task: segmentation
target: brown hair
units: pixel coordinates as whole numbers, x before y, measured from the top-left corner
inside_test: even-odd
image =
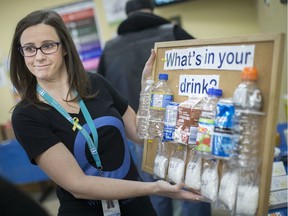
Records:
[[[76,47],[68,30],[60,15],[53,11],[45,10],[39,10],[30,13],[17,23],[11,46],[10,55],[11,53],[10,66],[10,77],[11,81],[17,92],[22,100],[28,100],[35,104],[39,104],[39,100],[37,99],[36,86],[37,83],[36,78],[29,70],[26,66],[24,58],[18,50],[21,45],[20,42],[20,38],[24,30],[31,26],[37,25],[42,23],[53,27],[57,33],[60,39],[61,44],[63,48],[67,53],[64,57],[68,75],[69,92],[76,88],[80,97],[84,99],[89,98],[88,94],[86,90],[89,85],[88,77],[77,51]]]

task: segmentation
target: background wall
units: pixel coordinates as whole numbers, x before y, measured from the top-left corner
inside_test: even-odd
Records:
[[[268,6],[264,0],[194,0],[183,3],[176,4],[155,9],[155,13],[169,19],[176,16],[180,16],[182,27],[196,38],[207,38],[233,36],[262,33],[271,32],[281,32],[285,33],[287,39],[287,4],[281,4],[279,0],[272,0]],[[31,11],[39,9],[54,7],[69,3],[76,2],[72,0],[27,0],[23,1],[15,0],[0,0],[0,27],[1,31],[0,36],[0,66],[6,68],[10,45],[14,30],[17,23],[21,18]],[[94,0],[96,11],[96,17],[98,21],[101,36],[103,43],[116,35],[117,24],[112,25],[107,23],[103,2],[108,0]],[[9,80],[5,85],[0,87],[0,124],[4,123],[10,120],[10,115],[9,111],[15,103],[12,94],[12,88]],[[287,92],[287,45],[283,48],[285,52],[283,68],[282,95]],[[286,121],[283,106],[283,100],[279,105],[279,121],[282,122]]]
[[[288,37],[287,32],[287,4],[280,4],[280,0],[266,0],[271,4],[263,4],[264,0],[257,0],[257,21],[260,31],[264,33],[269,32],[282,32],[286,34],[285,40],[285,46],[283,47],[284,51],[283,61],[282,82],[278,84],[281,85],[281,99],[279,105],[279,115],[278,119],[279,123],[287,122],[288,113],[287,112],[287,106],[285,111],[283,106],[288,103],[284,101],[284,95],[288,96],[287,85],[287,41]]]

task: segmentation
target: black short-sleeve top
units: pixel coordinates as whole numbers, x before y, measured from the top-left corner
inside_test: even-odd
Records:
[[[103,176],[111,178],[123,179],[141,181],[141,180],[134,164],[129,150],[127,138],[125,134],[125,127],[122,118],[128,107],[128,101],[103,77],[97,74],[87,73],[91,81],[91,85],[90,89],[91,93],[97,93],[95,97],[84,101],[85,104],[91,116],[98,133],[98,153],[100,157],[103,168]],[[49,109],[41,109],[26,101],[23,101],[17,105],[13,111],[12,118],[12,123],[16,138],[23,147],[32,163],[35,163],[34,159],[49,148],[60,142],[64,143],[74,156],[82,170],[88,175],[100,175],[99,171],[96,167],[95,162],[91,154],[85,138],[79,130],[72,131],[73,125],[54,108],[47,104]],[[73,215],[102,215],[102,208],[98,201],[88,200],[80,200],[75,198],[68,192],[58,186],[57,193],[60,203],[59,215],[70,215],[69,212]],[[148,197],[139,197],[135,199],[120,200],[120,207],[123,215],[135,215],[135,211],[139,214],[139,205],[144,206],[145,210],[139,215],[151,215],[155,214]],[[70,114],[72,118],[77,117],[80,123],[87,131],[92,136],[89,128],[81,111],[77,114]]]

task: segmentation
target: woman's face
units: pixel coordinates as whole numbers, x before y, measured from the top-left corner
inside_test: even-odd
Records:
[[[63,75],[67,73],[64,60],[66,53],[61,44],[59,46],[54,44],[56,42],[61,42],[55,30],[52,26],[44,24],[38,24],[30,27],[24,30],[20,38],[21,47],[25,47],[25,51],[29,54],[35,47],[38,48],[42,46],[42,50],[45,52],[50,52],[51,47],[58,46],[58,50],[56,52],[49,54],[45,54],[39,49],[35,50],[37,51],[36,55],[28,57],[24,57],[25,63],[30,72],[35,76],[38,81],[51,81],[60,79]]]

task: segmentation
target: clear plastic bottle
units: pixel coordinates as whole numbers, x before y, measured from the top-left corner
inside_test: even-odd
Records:
[[[261,117],[264,113],[260,112],[262,105],[262,97],[261,92],[256,83],[257,79],[258,79],[257,70],[255,67],[247,67],[242,70],[241,77],[242,81],[236,89],[235,89],[233,97],[233,101],[235,108],[235,114],[234,118],[235,120],[233,130],[234,140],[236,148],[235,154],[237,159],[237,162],[240,167],[253,168],[257,168],[260,162],[258,156],[259,152],[258,144],[259,140],[259,129],[260,125]]]
[[[175,128],[176,126],[177,116],[179,103],[175,102],[169,102],[168,106],[166,108],[164,120],[163,137],[163,141],[171,142],[174,141]]]
[[[205,155],[211,155],[211,149],[210,145],[211,135],[213,133],[214,129],[214,124],[216,113],[216,109],[219,98],[222,96],[222,91],[221,89],[209,88],[208,91],[207,99],[205,100],[199,120],[198,124],[198,128],[196,140],[196,150],[204,156]]]
[[[152,87],[153,89],[154,80],[146,80],[145,84],[143,88],[140,93],[139,106],[139,108],[137,114],[137,122],[138,120],[137,130],[139,138],[143,139],[147,139],[148,137],[149,117],[149,112],[151,95]]]
[[[168,78],[168,74],[159,74],[159,80],[154,86],[151,93],[150,110],[149,127],[149,131],[148,133],[149,139],[154,139],[152,138],[158,137],[163,138],[163,134],[164,120],[165,112],[166,108],[169,103],[169,102],[173,101],[173,96],[171,87],[169,86],[167,82]]]

